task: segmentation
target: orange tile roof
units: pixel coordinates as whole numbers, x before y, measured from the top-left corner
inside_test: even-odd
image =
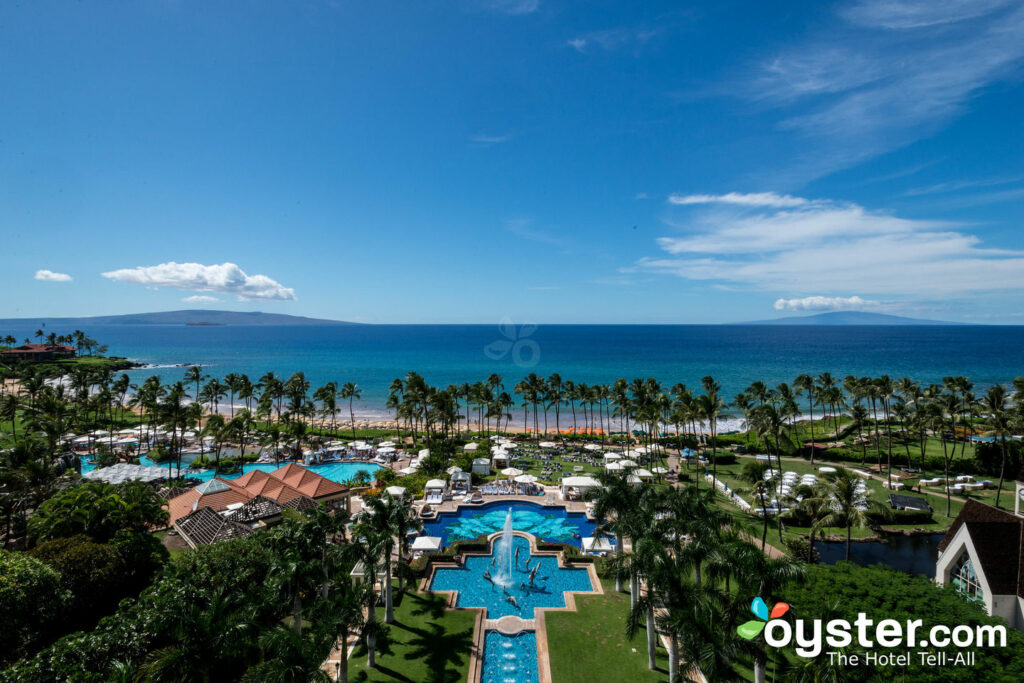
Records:
[[[274,471],[253,470],[233,480],[217,477],[169,500],[168,505],[171,524],[201,507],[209,507],[216,511],[226,510],[228,505],[246,502],[261,495],[283,504],[304,497],[318,499],[346,491],[347,487],[332,481],[295,463],[291,463]]]

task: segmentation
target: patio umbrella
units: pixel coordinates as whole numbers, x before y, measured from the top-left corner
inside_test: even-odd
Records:
[[[516,477],[525,473],[521,470],[513,467],[509,467],[501,470],[501,474],[510,477]]]
[[[658,466],[651,469],[652,472],[656,474],[666,474],[670,471],[667,468]]]
[[[539,447],[544,448],[556,448],[557,444],[553,442],[547,441],[543,442],[539,442]]]
[[[587,450],[595,451],[597,450],[601,450],[601,446],[598,444],[588,444],[583,447]]]
[[[620,463],[612,461],[605,464],[605,469],[609,471],[620,471],[624,468]]]
[[[458,472],[462,472],[463,470],[458,466],[450,466],[446,471],[446,473],[450,475],[455,473]]]
[[[404,496],[406,491],[405,487],[399,486],[390,486],[386,488],[386,493],[396,498]]]
[[[634,467],[638,466],[638,463],[630,459],[624,459],[618,462],[619,465],[625,468],[630,467]]]
[[[392,447],[396,445],[395,442],[391,441],[384,441],[379,444],[380,447]]]
[[[530,484],[535,483],[539,480],[536,476],[528,474],[523,474],[515,477],[515,481],[519,483]]]
[[[466,451],[473,451],[477,450],[479,444],[475,442],[473,442],[465,444],[464,449]]]

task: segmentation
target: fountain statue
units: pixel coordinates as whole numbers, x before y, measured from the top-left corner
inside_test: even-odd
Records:
[[[497,560],[498,572],[493,578],[493,583],[506,589],[513,585],[514,539],[512,521],[512,511],[509,507],[504,525],[501,539],[495,544],[495,556]]]

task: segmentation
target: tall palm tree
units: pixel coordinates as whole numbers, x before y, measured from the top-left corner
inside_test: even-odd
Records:
[[[354,441],[356,437],[356,426],[354,416],[353,401],[361,398],[362,394],[362,389],[358,387],[356,383],[352,382],[347,382],[342,385],[338,396],[343,400],[347,399],[349,401],[350,417],[352,432],[352,437]]]
[[[891,517],[891,513],[887,507],[869,498],[866,493],[858,492],[856,483],[860,480],[846,468],[839,468],[836,473],[819,484],[814,497],[821,500],[807,504],[825,506],[831,511],[817,522],[817,528],[821,530],[828,527],[844,528],[846,532],[846,548],[845,559],[849,562],[853,527],[863,528],[871,525],[873,515],[887,519]]]
[[[593,514],[599,523],[594,535],[610,531],[616,536],[616,556],[620,555],[624,550],[624,535],[628,530],[631,519],[639,508],[639,495],[636,488],[627,482],[627,478],[621,474],[605,472],[598,475],[603,486],[587,490],[586,497],[594,503]],[[622,592],[622,572],[616,572],[616,592]]]
[[[1001,453],[1001,463],[999,484],[997,490],[995,506],[999,507],[1001,492],[1005,477],[1007,458],[1006,438],[1012,435],[1009,416],[1007,409],[1007,391],[1003,385],[996,384],[987,388],[983,400],[983,407],[986,413],[990,428],[987,434],[999,441]]]

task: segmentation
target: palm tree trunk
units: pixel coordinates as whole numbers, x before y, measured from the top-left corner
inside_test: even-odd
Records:
[[[392,579],[391,560],[390,555],[385,560],[386,564],[385,577],[385,623],[389,624],[394,623],[393,594]]]
[[[616,534],[616,555],[618,559],[623,551],[623,539],[621,534]],[[622,572],[616,571],[616,584],[615,589],[617,593],[623,592],[623,585],[621,573]]]
[[[1001,454],[1001,467],[999,483],[997,490],[995,505],[998,509],[999,505],[1001,492],[1004,481],[1007,455],[1005,440],[1005,436],[1000,436]]]
[[[847,533],[846,546],[845,559],[848,563],[850,561],[851,541],[851,534],[852,526],[847,525]]]
[[[339,664],[336,679],[336,683],[347,683],[348,679],[348,627],[346,623],[341,630],[340,636],[341,644],[339,650]]]
[[[649,585],[648,590],[648,596],[646,621],[648,660],[648,668],[653,671],[656,667],[656,633],[651,590]]]
[[[678,659],[678,636],[673,632],[670,637],[669,658],[669,683],[676,683],[678,679],[678,670],[679,666]]]
[[[765,683],[766,679],[766,663],[763,655],[759,653],[754,658],[754,683]]]

